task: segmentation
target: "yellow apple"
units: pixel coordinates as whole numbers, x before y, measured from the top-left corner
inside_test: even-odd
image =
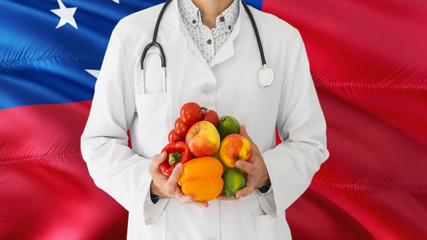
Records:
[[[190,150],[193,155],[197,157],[210,156],[214,155],[218,150],[220,146],[220,137],[218,132],[216,128],[213,124],[208,121],[200,121],[192,125],[188,132],[186,136],[186,143]]]

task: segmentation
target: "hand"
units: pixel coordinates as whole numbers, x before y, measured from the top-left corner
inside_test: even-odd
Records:
[[[248,139],[250,142],[252,150],[252,157],[250,163],[242,160],[236,161],[236,167],[241,169],[247,173],[246,178],[246,186],[242,189],[236,192],[236,198],[232,199],[222,195],[217,198],[219,200],[235,200],[252,194],[255,187],[259,188],[265,185],[269,182],[269,177],[267,169],[262,156],[258,148],[254,142],[250,138],[246,131],[246,127],[243,125],[240,129],[240,134]]]
[[[208,207],[208,203],[206,201],[204,202],[196,201],[192,195],[187,196],[183,194],[181,189],[177,183],[179,177],[182,171],[182,163],[178,163],[174,170],[169,178],[163,175],[160,171],[159,166],[166,158],[166,152],[161,153],[154,156],[151,163],[149,168],[149,172],[152,177],[151,188],[151,192],[156,195],[160,197],[167,197],[176,199],[179,202],[183,204],[190,203],[197,206],[202,207]]]

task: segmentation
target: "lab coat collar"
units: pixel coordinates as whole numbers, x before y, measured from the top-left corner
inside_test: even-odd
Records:
[[[241,21],[242,17],[246,17],[246,12],[245,12],[241,2],[239,2],[240,5],[239,10],[239,14],[235,24],[234,28],[226,42],[224,44],[214,57],[210,65],[206,61],[193,41],[181,18],[178,6],[178,1],[176,0],[171,4],[173,4],[177,22],[178,20],[179,26],[180,31],[185,39],[185,45],[186,49],[204,65],[209,68],[211,68],[216,65],[226,61],[234,56],[234,48],[233,43],[239,33],[240,29]]]
[[[239,0],[233,0],[233,2],[222,12],[216,17],[216,28],[212,29],[213,32],[216,32],[216,34],[221,34],[225,32],[231,32],[232,28],[236,22],[239,12]],[[178,8],[180,13],[185,20],[189,22],[192,27],[203,27],[203,22],[200,10],[191,0],[177,0]]]
[[[239,35],[241,24],[241,20],[244,16],[246,19],[246,13],[243,6],[241,2],[239,2],[240,5],[239,10],[239,14],[234,27],[228,39],[227,40],[216,54],[212,60],[210,66],[211,68],[216,65],[226,61],[232,57],[234,56],[234,41],[237,37]]]
[[[176,0],[172,2],[174,7],[175,12],[176,22],[178,22],[180,32],[184,38],[184,43],[186,48],[201,64],[207,66],[205,67],[209,67],[206,61],[198,49],[191,37],[180,15],[178,4],[178,0]]]
[[[179,6],[181,5],[181,11],[179,11],[182,16],[182,17],[186,18],[187,21],[199,26],[202,24],[203,24],[202,21],[200,10],[194,4],[191,0],[176,0],[176,1],[178,5],[178,11],[180,8]],[[180,3],[179,1],[180,1],[182,2]],[[194,23],[193,21],[194,19]]]

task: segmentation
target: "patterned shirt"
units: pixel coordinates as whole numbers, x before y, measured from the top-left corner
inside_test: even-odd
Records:
[[[203,24],[200,10],[197,8],[191,0],[178,0],[178,7],[185,26],[201,54],[209,65],[215,55],[228,38],[233,29],[239,14],[239,0],[234,0],[233,3],[216,18],[216,28],[211,29]]]

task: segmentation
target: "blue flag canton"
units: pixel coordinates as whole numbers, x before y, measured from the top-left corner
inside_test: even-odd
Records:
[[[161,1],[92,0],[78,1],[59,0],[43,1],[32,1],[17,0],[13,1],[0,1],[2,12],[0,16],[0,31],[2,35],[0,39],[0,87],[0,110],[18,106],[38,104],[52,104],[91,100],[93,96],[93,89],[96,78],[89,74],[85,69],[99,69],[113,28],[120,19],[132,13],[163,2]]]
[[[1,1],[0,30],[2,34],[0,41],[0,110],[18,106],[41,104],[55,104],[91,100],[93,96],[93,91],[96,78],[87,71],[91,69],[100,70],[103,58],[112,30],[119,20],[132,13],[165,2],[161,0],[89,0],[82,1],[60,0],[38,1],[16,0],[14,1]],[[247,3],[260,9],[263,2],[252,0]]]

